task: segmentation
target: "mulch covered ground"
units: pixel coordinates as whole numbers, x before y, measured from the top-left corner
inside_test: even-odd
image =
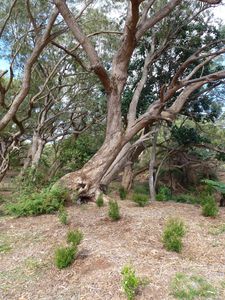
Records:
[[[15,219],[8,217],[0,217],[0,242],[5,248],[0,254],[0,300],[22,300],[35,299],[62,300],[110,300],[125,299],[121,286],[121,269],[125,264],[130,263],[134,266],[137,275],[141,277],[147,277],[149,282],[137,299],[169,300],[174,298],[171,294],[171,281],[177,272],[202,276],[218,289],[217,300],[225,300],[225,233],[213,234],[221,224],[225,224],[225,208],[220,208],[220,215],[215,219],[202,217],[200,208],[196,206],[170,202],[164,203],[157,202],[141,209],[129,200],[119,201],[122,217],[118,222],[111,222],[107,217],[107,206],[100,209],[92,203],[68,208],[70,224],[66,226],[59,223],[58,215],[44,215],[37,217],[32,217]],[[66,243],[66,235],[69,229],[80,228],[84,234],[84,239],[80,245],[77,259],[71,266],[63,270],[58,270],[54,265],[54,252],[56,248]],[[177,216],[183,219],[188,229],[184,241],[184,247],[181,254],[166,251],[162,245],[161,238],[164,224],[168,218]]]

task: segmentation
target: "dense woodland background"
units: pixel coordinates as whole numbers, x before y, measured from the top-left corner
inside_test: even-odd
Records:
[[[0,11],[0,223],[5,232],[1,233],[0,252],[4,266],[0,276],[3,286],[1,299],[94,299],[121,299],[152,299],[225,299],[224,281],[225,275],[224,265],[225,169],[225,45],[225,24],[214,16],[214,8],[224,6],[220,0],[173,0],[87,1],[58,0],[50,1],[17,0],[9,1],[1,0]],[[56,250],[56,245],[65,235],[66,246]],[[56,287],[46,291],[42,277],[47,277],[48,284]],[[142,280],[134,274],[137,267],[147,280]],[[67,291],[61,289],[66,275],[69,279]],[[55,268],[63,269],[76,260],[65,274]],[[29,228],[34,228],[26,243],[24,236],[28,235]],[[40,239],[40,245],[35,244],[35,235]],[[79,284],[72,288],[75,276]],[[59,275],[54,284],[53,272]],[[15,288],[9,288],[14,279],[16,283]],[[88,268],[97,272],[96,279]],[[206,264],[211,271],[203,272]],[[74,267],[78,275],[71,275]],[[82,242],[84,251],[77,246]],[[197,268],[197,261],[201,261],[201,267]],[[31,273],[30,283],[26,272]],[[15,246],[12,236],[17,236]],[[38,254],[34,260],[29,256]],[[214,270],[221,267],[220,274]],[[172,266],[168,263],[171,254]],[[18,228],[18,237],[14,227]],[[35,289],[35,277],[38,281]]]

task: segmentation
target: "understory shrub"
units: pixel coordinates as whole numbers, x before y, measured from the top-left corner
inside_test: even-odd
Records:
[[[62,224],[67,225],[68,223],[68,216],[67,211],[66,211],[64,206],[62,204],[59,209],[59,215],[58,213],[59,220]]]
[[[214,198],[213,197],[213,196],[208,195],[208,196],[204,198],[202,205],[202,212],[203,216],[208,217],[215,217],[217,216],[219,211],[218,206]]]
[[[183,273],[177,273],[173,279],[171,284],[172,294],[176,299],[190,300],[199,299],[213,299],[217,296],[217,292],[215,288],[204,279],[203,277],[194,275],[187,275]]]
[[[96,201],[96,205],[100,208],[100,207],[104,206],[104,201],[103,196],[104,195],[100,194],[97,199]]]
[[[171,194],[171,190],[166,186],[161,186],[159,189],[159,190],[156,196],[156,200],[161,201],[166,201],[171,200],[172,196]]]
[[[110,200],[109,202],[109,206],[108,215],[111,220],[116,221],[120,219],[120,214],[119,207],[117,201],[114,201]]]
[[[120,197],[121,200],[125,200],[127,196],[127,191],[122,185],[119,189],[119,193]]]
[[[59,210],[59,208],[63,205],[65,201],[68,196],[68,190],[57,187],[53,187],[51,188],[45,188],[40,192],[36,192],[29,194],[23,194],[19,196],[19,201],[16,203],[8,204],[6,207],[7,213],[14,215],[18,217],[24,216],[28,216],[52,213]]]
[[[180,203],[195,204],[201,204],[201,198],[199,197],[197,197],[191,194],[179,194],[175,196],[173,196],[173,200],[176,202]]]
[[[73,245],[74,246],[78,246],[81,242],[83,238],[83,233],[79,230],[78,229],[74,231],[69,231],[67,234],[67,241],[68,243]]]
[[[133,300],[138,293],[141,286],[143,286],[147,284],[147,280],[146,279],[142,279],[136,276],[135,271],[133,267],[129,265],[125,265],[127,266],[124,266],[121,272],[122,276],[122,286],[125,294],[128,300]]]
[[[170,251],[181,252],[183,244],[182,243],[182,238],[185,234],[185,226],[183,221],[179,219],[175,218],[172,218],[167,221],[167,222],[163,232],[163,243],[166,250]]]
[[[66,268],[67,266],[71,265],[74,260],[77,253],[77,247],[73,245],[74,246],[67,247],[63,247],[56,249],[55,254],[55,262],[56,266],[60,269]]]
[[[134,186],[134,190],[133,188],[134,193],[138,194],[142,194],[149,195],[149,186],[148,182],[144,182],[142,183],[136,183]]]
[[[146,206],[149,202],[149,195],[134,193],[132,197],[133,201],[139,205],[141,207],[142,207]]]

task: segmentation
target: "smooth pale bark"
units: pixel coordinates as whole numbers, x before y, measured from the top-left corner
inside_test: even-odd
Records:
[[[149,165],[149,181],[150,199],[151,201],[155,201],[156,200],[155,197],[156,193],[155,192],[154,175],[154,170],[156,159],[156,149],[158,133],[159,129],[157,128],[156,127],[156,132],[154,134],[152,144],[151,155]]]
[[[134,174],[132,166],[133,168],[133,162],[131,161],[129,161],[126,165],[124,169],[122,180],[122,184],[121,184],[123,188],[127,191],[129,191],[131,189],[133,182]]]

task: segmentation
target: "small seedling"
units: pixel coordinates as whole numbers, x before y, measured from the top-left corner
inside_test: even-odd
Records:
[[[138,204],[141,208],[142,207],[146,206],[149,202],[149,196],[144,194],[140,194],[134,193],[132,198],[134,202]]]
[[[67,241],[68,243],[73,245],[74,246],[78,246],[81,242],[83,238],[83,233],[81,231],[77,230],[73,231],[69,231],[67,234]]]
[[[119,189],[119,193],[120,197],[121,200],[125,200],[127,196],[127,191],[122,185]]]
[[[208,217],[216,217],[218,214],[218,210],[219,212],[217,204],[212,196],[209,196],[205,198],[202,205],[202,212],[203,216]]]
[[[55,262],[56,266],[60,269],[66,268],[67,266],[71,265],[74,260],[77,253],[77,247],[75,246],[72,246],[68,247],[64,247],[58,248],[55,252]]]
[[[64,207],[65,206],[61,206],[59,209],[59,215],[58,213],[59,220],[62,224],[67,225],[68,223],[68,216],[67,212]]]
[[[149,283],[148,282],[146,279],[142,279],[136,276],[135,271],[133,267],[129,265],[125,265],[127,266],[124,266],[121,272],[122,276],[122,286],[128,300],[134,300],[135,298],[135,297],[139,291],[139,289]]]
[[[215,288],[210,284],[202,277],[194,275],[189,276],[183,273],[177,273],[173,279],[171,284],[172,294],[176,299],[192,300],[197,299],[213,299],[217,296],[217,292]]]
[[[169,251],[181,252],[183,246],[182,242],[182,238],[185,234],[185,226],[182,220],[181,220],[173,218],[169,220],[166,225],[163,234],[163,243],[165,248]]]
[[[109,203],[109,208],[108,215],[111,220],[116,221],[120,219],[120,215],[119,208],[117,201],[114,201],[110,200]]]
[[[96,204],[99,208],[104,206],[104,201],[103,196],[104,195],[100,194],[97,199],[96,202]]]

